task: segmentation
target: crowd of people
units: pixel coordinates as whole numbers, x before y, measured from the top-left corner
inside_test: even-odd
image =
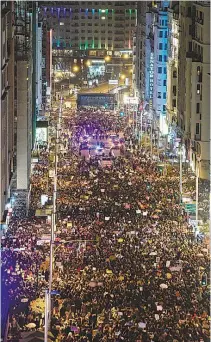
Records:
[[[57,341],[66,342],[121,342],[205,342],[209,341],[209,323],[210,319],[209,298],[209,253],[203,241],[197,242],[180,201],[179,188],[179,178],[173,173],[164,176],[147,151],[137,146],[131,135],[128,140],[129,129],[124,126],[124,119],[107,112],[82,110],[63,120],[61,135],[62,146],[58,160],[57,216],[54,255],[54,271],[52,287],[58,292],[53,301],[53,313],[51,321],[51,330]],[[51,147],[46,147],[39,151],[40,162],[35,166],[31,180],[31,216],[22,220],[12,219],[9,229],[3,238],[2,269],[2,278],[13,304],[13,319],[16,323],[16,330],[26,330],[27,324],[34,323],[36,329],[43,329],[43,314],[34,312],[28,305],[31,300],[44,297],[44,290],[48,285],[49,276],[48,271],[49,245],[37,244],[42,235],[50,232],[50,225],[40,218],[35,217],[35,210],[40,206],[40,196],[45,191],[52,195],[53,185],[47,174],[51,165]],[[112,157],[112,166],[102,168],[95,158],[87,160],[79,155],[80,138],[84,136],[94,136],[95,141],[106,141],[109,134],[114,133],[125,135],[125,153],[118,158]],[[25,306],[19,306],[21,299]],[[27,305],[22,299],[28,299]]]

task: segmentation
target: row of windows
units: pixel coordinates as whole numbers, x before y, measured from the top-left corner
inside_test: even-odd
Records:
[[[79,48],[79,44],[77,43],[71,43],[73,44],[66,42],[62,42],[58,45],[57,43],[53,43],[53,48],[60,47],[64,47]],[[80,47],[80,49],[86,49],[88,47],[88,48],[104,48],[106,47],[105,44],[101,44],[101,46],[99,47],[99,45],[97,44],[88,44],[88,46],[85,45],[86,44],[81,44]],[[108,43],[107,48],[112,48],[113,45]],[[114,47],[118,48],[123,46],[115,45]]]
[[[159,99],[161,99],[162,98],[161,93],[162,92],[158,92],[157,97]],[[164,92],[163,95],[163,99],[166,99],[166,92]]]
[[[71,32],[72,34],[75,33],[79,34],[87,32],[88,33],[97,33],[99,36],[100,32],[102,34],[108,33],[109,34],[114,34],[118,35],[119,34],[123,34],[127,35],[131,33],[131,31],[130,30],[122,31],[101,30],[102,31],[97,30],[93,31],[94,30],[85,30],[83,29],[79,31],[80,30],[76,30],[72,29],[73,30],[68,29],[64,30],[60,29],[60,32],[64,32],[69,33]]]
[[[162,49],[167,50],[167,43],[163,44],[164,43],[159,43],[159,47],[158,45],[159,50],[164,50]]]
[[[165,61],[163,62],[167,62],[167,55],[159,55],[158,58],[159,63],[160,62]]]
[[[68,26],[68,25],[72,27],[88,26],[98,26],[105,27],[105,26],[111,27],[113,26],[115,28],[125,28],[125,26],[124,24],[108,23],[106,24],[108,25],[106,25],[103,23],[82,23],[78,24],[77,22],[72,22],[64,23],[60,22],[60,26]],[[56,26],[57,24],[57,22],[53,22],[52,21],[51,26]],[[130,26],[129,24],[126,26],[135,27],[135,24],[131,23],[130,22]]]
[[[109,21],[114,19],[114,20],[123,21],[127,21],[128,22],[137,20],[135,19],[137,18],[133,16],[129,18],[121,17],[116,17],[114,18],[110,16],[107,17],[101,16],[94,16],[96,17],[88,16],[84,16],[78,17],[80,16],[76,16],[69,18],[71,17],[64,17],[60,16],[61,19],[67,19],[76,20],[85,19],[83,20],[87,19],[94,20],[92,19],[98,20],[102,19],[104,17],[104,21],[107,18]],[[54,19],[53,18],[57,19],[57,16],[55,15],[51,16],[47,15],[48,20],[50,18]]]
[[[84,38],[86,37],[82,37],[79,39],[84,40],[93,41],[91,40],[99,41],[99,37],[90,37]],[[59,39],[66,39],[77,40],[78,42],[79,38],[77,37],[71,36],[67,36],[65,37],[59,37]],[[102,38],[101,37],[101,41],[105,41],[104,42],[107,40],[109,41],[114,40],[114,41],[116,40],[111,37],[106,38],[108,39]],[[125,40],[126,39],[118,39],[118,41],[122,41],[121,42]],[[56,40],[57,40],[57,37],[54,36],[53,39]]]
[[[159,23],[159,25],[162,26],[167,26],[168,24],[168,20],[161,20],[160,18]]]
[[[162,74],[162,67],[158,67],[158,73],[161,74]],[[167,70],[165,66],[163,69],[163,73],[166,74],[167,72]]]
[[[168,33],[167,30],[165,31],[160,30],[159,33],[159,38],[164,38],[162,37],[167,38]]]
[[[105,9],[97,9],[87,8],[83,8],[77,9],[79,8],[74,9],[70,8],[61,8],[60,10],[60,14],[67,12],[74,13],[90,13],[92,12],[93,14],[98,12],[99,10],[99,14],[107,13],[124,14],[131,14],[136,13],[136,9],[127,9],[123,10]],[[57,13],[57,8],[46,8],[46,12]],[[44,9],[45,12],[45,6],[42,10]]]

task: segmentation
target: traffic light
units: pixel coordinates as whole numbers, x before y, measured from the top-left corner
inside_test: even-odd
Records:
[[[120,112],[120,116],[123,117],[124,116],[124,112]]]
[[[105,109],[109,108],[108,107],[108,103],[105,103]]]
[[[201,284],[202,286],[206,286],[207,284],[207,275],[205,272],[202,276],[201,280]]]

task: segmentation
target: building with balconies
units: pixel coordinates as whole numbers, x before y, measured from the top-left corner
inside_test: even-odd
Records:
[[[177,123],[177,108],[178,76],[178,58],[179,36],[179,3],[170,2],[170,6],[168,10],[168,30],[169,32],[168,37],[167,70],[167,101],[166,105],[167,117],[167,123],[171,131],[171,127],[175,127]]]
[[[135,31],[136,21],[136,2],[122,1],[95,1],[91,3],[88,1],[63,1],[62,3],[48,2],[44,1],[40,3],[40,20],[45,19],[52,30],[53,38],[53,55],[60,51],[69,51],[70,55],[78,57],[90,56],[93,57],[102,57],[108,55],[120,56],[122,52],[132,52],[133,42],[133,36]]]
[[[14,127],[14,16],[14,5],[13,1],[1,1],[0,7],[1,23],[1,30],[0,34],[1,44],[1,71],[2,75],[0,81],[1,102],[0,109],[0,210],[1,222],[6,220],[6,210],[5,206],[10,196],[10,183],[14,169],[14,153],[15,149],[14,144],[15,144]]]
[[[209,92],[210,86],[210,20],[210,2],[197,1],[193,2],[184,1],[179,3],[179,10],[180,16],[179,21],[180,25],[179,46],[178,88],[177,123],[182,132],[183,138],[186,144],[187,153],[192,167],[201,178],[210,179],[210,96]]]

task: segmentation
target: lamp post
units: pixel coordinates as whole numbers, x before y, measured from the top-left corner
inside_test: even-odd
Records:
[[[92,64],[90,60],[89,59],[86,63],[87,70],[86,71],[86,76],[87,88],[88,86],[88,69],[90,65],[91,67],[91,63]]]
[[[200,169],[200,161],[198,161],[196,165],[196,231],[198,231],[198,209],[199,193],[199,185]]]
[[[105,63],[105,76],[107,73],[107,64],[111,59],[111,58],[108,54],[107,57],[106,55],[104,59]],[[109,92],[109,81],[107,78],[108,84],[108,94]]]
[[[51,223],[51,228],[50,249],[50,262],[49,283],[49,288],[48,295],[46,292],[46,299],[48,302],[47,310],[48,312],[46,320],[46,326],[48,327],[44,328],[48,330],[51,319],[51,294],[52,290],[53,272],[53,268],[54,248],[54,244],[56,228],[56,214],[57,186],[57,177],[58,155],[58,147],[60,135],[61,123],[62,113],[63,97],[61,92],[59,114],[56,133],[55,155],[55,158],[54,180],[53,203],[53,207]],[[47,340],[44,341],[47,342]]]

